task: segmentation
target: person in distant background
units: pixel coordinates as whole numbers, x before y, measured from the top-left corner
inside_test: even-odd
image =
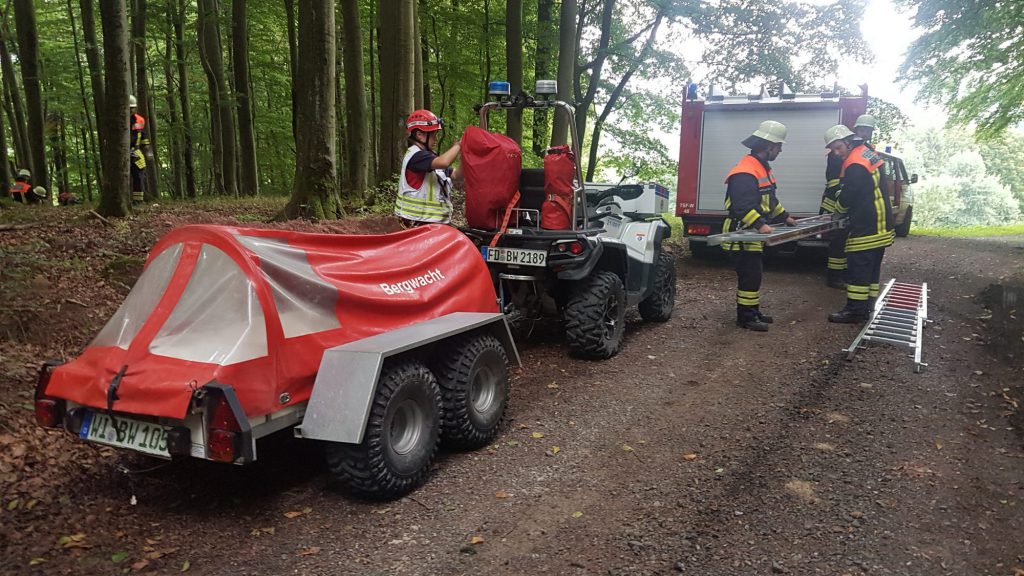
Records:
[[[443,120],[428,110],[415,110],[407,119],[407,140],[409,147],[403,160],[394,212],[406,228],[429,223],[449,223],[453,210],[451,195],[453,184],[462,180],[461,168],[452,171],[451,167],[461,151],[459,141],[439,156],[434,150],[437,144],[438,134],[443,128]]]
[[[24,203],[36,203],[41,199],[37,197],[31,185],[31,181],[32,177],[30,171],[26,169],[20,169],[17,173],[15,181],[11,186],[8,192],[10,196],[15,202]]]
[[[137,101],[135,95],[129,95],[130,119],[130,166],[132,197],[132,203],[138,203],[144,201],[147,160],[153,162],[152,153],[150,149],[150,141],[146,132],[146,121],[144,117],[136,112],[137,108]]]
[[[76,196],[65,190],[61,190],[58,194],[58,204],[62,206],[66,206],[71,205],[80,204],[81,202]]]

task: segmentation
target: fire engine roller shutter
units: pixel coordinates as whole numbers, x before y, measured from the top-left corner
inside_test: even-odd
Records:
[[[792,213],[817,214],[823,189],[826,151],[823,140],[824,130],[840,122],[839,107],[786,109],[764,107],[753,110],[727,110],[709,105],[704,112],[697,210],[704,211],[724,211],[725,175],[748,150],[739,143],[752,133],[763,120],[775,120],[785,124],[788,131],[783,151],[776,161],[771,163],[778,185],[780,202]]]

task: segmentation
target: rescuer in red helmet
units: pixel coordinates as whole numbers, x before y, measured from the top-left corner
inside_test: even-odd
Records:
[[[437,143],[439,131],[443,129],[443,121],[430,111],[421,109],[410,113],[406,124],[409,148],[403,160],[394,212],[406,226],[415,226],[428,223],[450,223],[453,207],[450,196],[454,181],[462,181],[461,169],[452,170],[452,165],[460,153],[460,144],[457,142],[443,154],[438,155],[434,150]]]

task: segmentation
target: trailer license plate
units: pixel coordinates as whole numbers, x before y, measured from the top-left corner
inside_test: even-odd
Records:
[[[497,247],[486,247],[480,247],[484,258],[488,262],[544,267],[546,263],[547,252],[542,250],[516,249]]]
[[[126,448],[153,455],[165,457],[170,457],[167,442],[167,427],[118,416],[111,418],[108,414],[90,411],[85,416],[80,433],[81,438],[91,441],[117,447]]]

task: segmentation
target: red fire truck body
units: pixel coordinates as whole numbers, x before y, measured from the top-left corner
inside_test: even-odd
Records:
[[[676,214],[682,218],[691,249],[695,253],[708,249],[704,237],[722,232],[723,220],[727,213],[724,206],[726,174],[749,150],[740,143],[765,120],[775,120],[787,125],[787,136],[783,151],[772,166],[778,185],[778,198],[795,219],[818,214],[825,183],[826,149],[822,138],[826,129],[840,123],[853,127],[855,119],[866,111],[867,95],[844,97],[825,93],[818,95],[785,95],[781,98],[761,96],[711,96],[706,100],[684,100],[682,108]],[[811,238],[785,246],[824,244],[823,240]]]

